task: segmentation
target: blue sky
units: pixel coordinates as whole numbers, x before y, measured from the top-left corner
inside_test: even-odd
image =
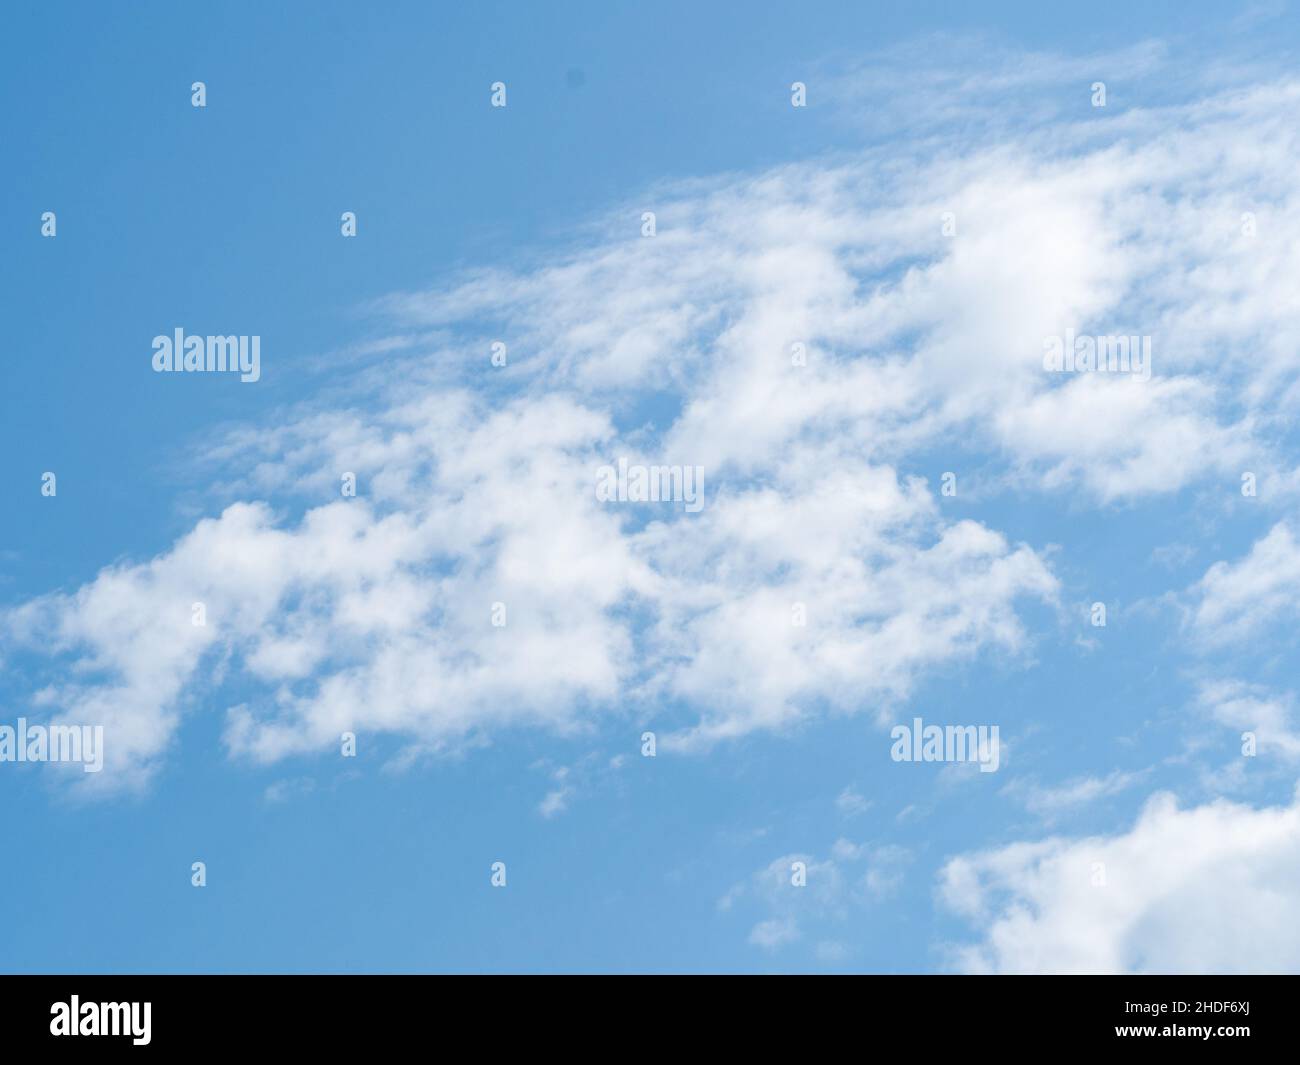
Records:
[[[1298,256],[1296,14],[1284,5],[1095,4],[1064,13],[1040,5],[654,5],[251,5],[11,5],[0,64],[6,350],[0,412],[0,726],[21,718],[105,725],[105,771],[0,762],[5,831],[0,969],[25,972],[790,971],[1293,971],[1300,966],[1296,601],[1300,601]],[[1041,338],[1065,330],[1153,337],[1151,381],[1046,374]],[[704,468],[705,508],[598,503],[594,469],[621,456]],[[261,336],[262,380],[152,372],[152,338],[175,330]],[[890,727],[912,721],[1000,727],[1000,768],[893,762]],[[356,730],[357,757],[340,757],[342,728]],[[507,368],[487,361],[492,340],[508,344]],[[340,235],[340,212],[357,212],[358,236]]]

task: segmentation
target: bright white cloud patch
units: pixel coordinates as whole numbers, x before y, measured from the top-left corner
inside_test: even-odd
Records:
[[[1235,643],[1259,634],[1269,624],[1285,619],[1292,623],[1300,609],[1300,546],[1288,522],[1279,522],[1253,546],[1245,557],[1235,562],[1221,561],[1211,566],[1193,592],[1197,599],[1193,619],[1196,632],[1204,642],[1214,645]]]
[[[978,931],[978,941],[952,948],[952,962],[962,971],[1014,973],[1172,973],[1295,972],[1300,966],[1300,899],[1294,889],[1300,874],[1300,799],[1287,806],[1258,809],[1221,800],[1190,809],[1179,809],[1171,794],[1153,796],[1131,831],[1115,836],[1022,843],[953,859],[942,870],[940,899]]]

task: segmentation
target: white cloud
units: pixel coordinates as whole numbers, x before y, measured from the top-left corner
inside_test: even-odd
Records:
[[[549,819],[561,813],[567,808],[569,799],[572,793],[572,789],[562,786],[554,790],[548,792],[538,807],[538,811],[542,817]]]
[[[1116,770],[1104,777],[1089,776],[1076,778],[1059,785],[1049,787],[1020,780],[1012,782],[1003,791],[1019,800],[1032,812],[1049,819],[1125,791],[1140,781],[1142,774]]]
[[[837,809],[846,817],[856,816],[866,812],[873,805],[851,786],[846,786],[836,800]]]
[[[787,918],[775,918],[759,922],[752,928],[748,938],[750,943],[766,950],[774,950],[794,942],[800,938],[800,933],[794,921]]]
[[[288,801],[294,798],[311,794],[315,789],[315,781],[309,777],[279,780],[270,785],[265,789],[264,796],[265,801],[270,804],[277,804]]]
[[[357,473],[360,495],[314,506],[295,521],[281,519],[262,503],[235,503],[150,563],[115,566],[73,595],[51,595],[10,612],[3,623],[9,638],[57,655],[50,667],[78,678],[53,684],[46,700],[70,719],[105,723],[110,737],[106,783],[145,780],[173,738],[182,706],[209,698],[227,678],[253,685],[227,713],[226,742],[233,753],[264,762],[337,745],[342,731],[397,734],[425,750],[512,723],[577,729],[633,692],[676,695],[702,717],[674,742],[715,739],[798,720],[806,699],[858,710],[872,693],[904,697],[916,673],[932,663],[994,646],[1017,651],[1025,638],[1012,606],[1018,596],[1053,597],[1055,583],[1035,554],[972,522],[943,523],[919,482],[902,485],[890,469],[833,470],[809,483],[793,478],[721,491],[701,515],[670,514],[639,529],[629,508],[598,504],[593,471],[609,454],[609,420],[564,399],[520,400],[495,413],[459,394],[432,394],[386,410],[363,426],[343,414],[323,436],[319,419],[284,429],[276,443],[308,474],[296,479],[290,465],[254,468],[255,476],[297,483],[305,493],[334,493],[340,470]],[[796,597],[813,604],[807,629],[790,624]],[[194,602],[205,604],[207,626],[190,625]],[[631,655],[637,624],[645,626],[642,658]],[[505,627],[491,625],[493,603],[506,606]]]
[[[1300,965],[1300,898],[1294,888],[1300,873],[1300,799],[1287,806],[1258,809],[1221,800],[1180,810],[1171,794],[1154,795],[1131,830],[1115,836],[1023,842],[950,860],[940,874],[940,898],[978,931],[978,941],[951,947],[954,967],[969,972],[1034,973],[1179,973],[1294,972]]]
[[[1208,644],[1217,645],[1239,642],[1257,634],[1268,624],[1300,613],[1300,547],[1288,521],[1278,523],[1261,539],[1254,544],[1248,554],[1236,563],[1221,561],[1210,567],[1193,591],[1196,600],[1193,621],[1198,636]]]
[[[749,900],[770,915],[759,921],[750,932],[749,942],[772,951],[803,939],[807,926],[842,923],[854,912],[896,896],[904,884],[906,869],[914,857],[907,848],[892,844],[876,845],[841,838],[834,842],[827,857],[821,861],[805,853],[793,853],[778,858],[733,887],[718,900],[719,911],[732,911],[740,901]],[[825,940],[814,951],[821,960],[840,960],[845,954],[843,946],[833,942],[828,953]],[[799,864],[802,883],[795,883],[795,868]]]
[[[1238,734],[1249,732],[1255,736],[1255,757],[1279,757],[1285,762],[1300,761],[1300,729],[1296,726],[1294,698],[1290,693],[1274,693],[1261,686],[1234,680],[1219,680],[1203,682],[1198,695],[1199,705],[1218,723],[1231,729]],[[1233,752],[1240,750],[1234,741]]]
[[[638,238],[629,208],[607,217],[580,244],[517,271],[483,270],[429,292],[402,293],[380,302],[401,332],[369,349],[392,358],[274,424],[238,429],[208,455],[231,505],[149,562],[115,564],[75,593],[50,595],[0,615],[5,642],[47,656],[49,683],[39,700],[54,716],[106,724],[108,770],[87,787],[146,780],[172,743],[183,710],[225,710],[229,751],[263,763],[334,746],[343,730],[396,736],[411,756],[515,726],[581,731],[604,715],[673,707],[670,749],[792,726],[825,708],[884,715],[938,665],[1027,651],[1026,603],[1056,603],[1058,583],[1036,550],[946,510],[934,490],[936,452],[958,467],[980,454],[1006,483],[1104,501],[1137,499],[1236,471],[1245,453],[1260,457],[1260,474],[1284,467],[1273,444],[1295,408],[1300,312],[1291,296],[1300,259],[1298,85],[1278,83],[1095,123],[953,140],[939,156],[918,142],[656,190],[659,236]],[[595,467],[620,458],[704,466],[708,497],[702,514],[599,505],[592,490]],[[1278,526],[1258,567],[1210,571],[1197,623],[1242,631],[1295,598],[1292,578],[1253,574],[1297,554],[1287,526]],[[1067,330],[1153,334],[1155,375],[1149,382],[1045,374],[1043,337]],[[1009,91],[1038,80],[1045,64],[1005,67]],[[487,330],[509,342],[510,366],[490,367]],[[359,498],[338,498],[342,473],[358,475]],[[208,627],[189,626],[191,602],[207,603]],[[939,213],[956,214],[956,237],[941,235]],[[494,602],[509,611],[505,629],[489,624]],[[791,365],[792,343],[807,345],[808,365]],[[807,604],[808,625],[791,624],[794,603]],[[1249,209],[1260,224],[1247,238],[1239,221]],[[1233,591],[1248,576],[1263,600]]]

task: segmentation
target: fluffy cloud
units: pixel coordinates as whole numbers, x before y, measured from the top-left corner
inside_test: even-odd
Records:
[[[996,645],[1015,650],[1024,638],[1012,604],[1021,595],[1051,597],[1055,583],[1034,554],[971,522],[944,523],[920,482],[901,484],[889,468],[833,469],[810,484],[774,471],[772,483],[722,487],[698,516],[669,508],[646,525],[636,507],[598,502],[594,470],[614,455],[608,418],[560,398],[519,399],[496,412],[459,394],[433,394],[386,409],[364,427],[337,416],[329,432],[314,418],[283,433],[282,450],[316,473],[322,495],[346,471],[357,475],[360,495],[308,508],[295,522],[262,503],[234,503],[149,564],[113,566],[75,594],[50,596],[10,612],[3,621],[9,638],[52,656],[51,671],[79,679],[55,682],[43,697],[65,719],[104,722],[112,738],[108,768],[145,778],[170,743],[182,705],[229,684],[243,696],[226,711],[229,750],[262,762],[336,745],[342,732],[399,734],[416,754],[500,726],[527,724],[570,730],[632,698],[678,698],[700,719],[667,742],[706,741],[796,721],[809,701],[859,709],[871,695],[902,696],[925,665]],[[791,623],[794,601],[813,603],[806,628]],[[206,625],[192,624],[195,603],[203,603]],[[504,626],[492,625],[494,604],[502,604]],[[300,493],[317,484],[309,475],[297,482]]]
[[[189,707],[225,712],[229,751],[264,763],[333,746],[343,730],[397,736],[412,756],[506,726],[583,730],[608,713],[667,714],[667,743],[699,747],[758,729],[782,729],[824,708],[884,713],[939,664],[1026,648],[1025,602],[1056,602],[1057,582],[1037,549],[947,513],[933,489],[935,454],[958,470],[975,461],[1030,489],[1126,501],[1233,474],[1247,454],[1267,473],[1295,391],[1299,312],[1289,294],[1300,248],[1295,84],[1278,83],[1160,111],[949,144],[940,158],[920,143],[657,191],[658,236],[637,236],[640,206],[612,214],[579,244],[522,270],[481,270],[432,291],[395,294],[377,306],[402,335],[369,343],[386,362],[266,426],[248,426],[211,454],[227,506],[154,560],[110,566],[84,588],[21,605],[0,616],[0,637],[49,681],[33,698],[57,718],[105,723],[110,770],[85,787],[148,779]],[[702,513],[598,502],[595,468],[619,459],[704,467],[707,501]],[[1045,338],[1067,331],[1154,335],[1152,381],[1050,374],[1041,366]],[[1207,625],[1243,626],[1228,574],[1211,571],[1200,617]],[[509,367],[488,364],[490,340],[508,341]],[[1285,528],[1267,548],[1280,558],[1295,546]],[[342,474],[357,474],[358,498],[338,497]],[[1289,585],[1260,585],[1282,610]],[[191,625],[192,603],[205,603],[208,625]],[[956,216],[955,235],[940,231],[941,212]],[[505,604],[506,626],[492,625],[493,603]]]
[[[1192,592],[1196,600],[1192,620],[1198,637],[1210,645],[1237,643],[1258,634],[1268,623],[1296,614],[1300,603],[1300,547],[1288,521],[1278,523],[1254,545],[1246,556],[1237,562],[1220,561],[1212,565]]]
[[[1058,973],[1294,972],[1300,965],[1300,902],[1293,888],[1300,873],[1300,799],[1287,806],[1258,809],[1221,800],[1190,809],[1180,809],[1170,794],[1153,796],[1130,831],[1115,836],[1022,843],[950,860],[941,872],[941,901],[979,930],[979,941],[952,948],[953,965],[967,972]]]

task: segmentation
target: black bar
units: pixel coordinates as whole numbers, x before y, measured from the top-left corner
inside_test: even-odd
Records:
[[[1291,1048],[1299,982],[1295,977],[1168,976],[1094,977],[841,976],[837,977],[211,976],[96,976],[0,976],[0,1031],[6,1059],[17,1063],[53,1052],[156,1054],[318,1049],[332,1054],[399,1052],[414,1045],[437,1053],[495,1058],[500,1050],[567,1052],[583,1050],[614,1059],[634,1051],[679,1054],[710,1046],[810,1053],[849,1040],[839,1052],[870,1057],[901,1052],[1104,1049],[1186,1053],[1193,1049],[1236,1058]],[[74,995],[86,1030],[114,1019],[128,1034],[51,1034],[70,1015]],[[147,1044],[139,1040],[148,1003]],[[1180,1030],[1210,1028],[1210,1037]],[[128,1017],[123,1003],[138,1007]]]

